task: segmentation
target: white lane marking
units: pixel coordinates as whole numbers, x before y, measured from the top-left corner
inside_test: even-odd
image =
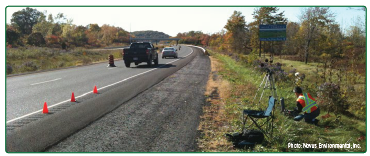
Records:
[[[11,120],[7,121],[7,124],[12,122],[26,117],[32,115],[43,111],[43,109],[36,111],[25,115]],[[60,102],[51,106],[48,106],[48,108],[51,108],[66,102],[69,102],[71,100],[66,100],[61,102]]]
[[[50,82],[56,81],[61,79],[63,78],[59,78],[51,80],[50,80],[37,83],[29,84],[32,85],[36,85]]]
[[[191,46],[196,47],[202,49],[205,54],[205,49],[201,47],[197,46],[189,45],[186,46]]]
[[[166,65],[174,62],[179,60],[180,59],[176,59],[172,61],[160,66],[157,68],[152,69],[138,74],[122,80],[106,86],[97,89],[99,90],[115,85],[119,83],[121,83],[128,80],[141,75],[157,69],[161,67],[166,66]],[[40,110],[30,113],[14,119],[10,120],[6,122],[7,124],[15,121],[26,117],[37,113],[42,112],[43,109],[40,109]],[[71,101],[69,100],[64,100],[66,101],[59,102],[59,103],[48,106],[48,108],[51,108],[62,104]],[[79,98],[87,95],[88,94],[93,93],[93,91],[89,91],[91,92],[87,92],[79,96],[77,96],[74,98]],[[185,56],[186,57],[193,53],[193,49],[191,52],[191,53]]]

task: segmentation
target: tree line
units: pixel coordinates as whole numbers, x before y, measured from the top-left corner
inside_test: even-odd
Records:
[[[301,61],[307,62],[309,59],[314,60],[320,58],[350,58],[365,63],[366,59],[366,38],[365,23],[360,23],[358,19],[349,29],[345,30],[341,29],[340,25],[335,22],[335,15],[331,12],[329,7],[310,7],[304,8],[299,16],[301,22],[290,22],[285,16],[284,11],[280,12],[278,7],[261,7],[255,9],[252,15],[254,20],[248,23],[240,11],[234,11],[221,31],[213,34],[205,34],[200,31],[191,31],[183,33],[179,33],[175,36],[182,39],[178,43],[193,44],[197,44],[205,46],[210,46],[224,52],[236,54],[248,54],[253,53],[261,56],[261,53],[267,53],[277,55],[295,55]],[[259,41],[259,25],[279,24],[286,24],[286,41]]]
[[[169,35],[162,32],[155,31],[149,30],[145,30],[147,31],[137,31],[131,32],[131,36],[134,36],[136,38],[170,38],[170,36]]]
[[[309,92],[317,94],[320,106],[327,112],[332,112],[339,116],[338,114],[346,114],[350,116],[358,115],[362,119],[365,113],[366,103],[364,99],[366,93],[363,87],[365,83],[366,71],[366,34],[365,23],[358,20],[351,26],[347,30],[343,30],[339,24],[335,22],[335,15],[331,12],[329,7],[310,7],[302,9],[300,17],[301,22],[291,22],[285,17],[284,12],[280,12],[278,7],[263,7],[255,9],[252,15],[254,21],[247,22],[241,12],[234,11],[228,20],[222,31],[212,34],[205,34],[199,31],[190,31],[186,33],[180,33],[176,36],[181,38],[180,43],[193,44],[198,44],[209,47],[214,52],[226,54],[237,61],[241,62],[245,65],[264,72],[266,66],[274,70],[274,74],[279,83],[287,83],[291,81],[295,82],[298,78],[294,76],[297,71],[296,67],[291,66],[292,70],[288,72],[276,69],[281,69],[282,64],[278,63],[274,63],[261,65],[264,61],[261,56],[263,52],[269,55],[279,55],[287,59],[305,62],[315,62],[317,66],[316,70],[312,70],[300,69],[299,72],[303,75],[299,79],[303,81],[305,74],[310,76],[307,82],[299,84],[294,82],[294,85],[299,85]],[[259,41],[259,25],[263,25],[282,24],[286,24],[286,41]],[[354,112],[352,115],[348,112]]]
[[[223,52],[238,54],[256,54],[261,56],[262,52],[277,55],[295,55],[298,60],[307,62],[309,59],[314,60],[321,58],[341,58],[345,57],[353,60],[357,60],[364,64],[366,61],[366,37],[365,24],[358,20],[348,30],[342,30],[339,24],[335,22],[335,15],[331,12],[329,7],[310,7],[304,8],[299,16],[300,22],[292,22],[287,19],[284,12],[279,11],[279,7],[260,7],[255,9],[252,15],[254,20],[247,22],[244,15],[238,11],[234,11],[221,31],[213,34],[206,34],[200,31],[191,31],[177,34],[176,38],[180,38],[179,44],[195,44],[213,47]],[[6,26],[6,41],[7,47],[13,47],[30,45],[35,46],[60,47],[64,49],[68,47],[80,46],[87,47],[98,47],[110,45],[114,43],[129,43],[129,32],[119,27],[112,26],[105,24],[101,26],[97,24],[90,24],[86,26],[78,26],[74,24],[72,19],[67,19],[61,12],[55,16],[41,12],[35,9],[30,8],[26,8],[12,14],[11,23]],[[259,24],[286,24],[286,41],[259,41]]]
[[[46,15],[46,13],[41,12],[36,9],[26,8],[12,14],[11,23],[6,25],[6,41],[7,47],[13,47],[30,45],[31,46],[43,46],[66,49],[68,47],[82,46],[83,47],[99,47],[113,44],[114,43],[129,43],[129,32],[119,27],[112,26],[105,24],[101,26],[97,24],[90,24],[86,26],[77,25],[73,24],[73,19],[67,19],[61,12],[54,17],[52,14]]]

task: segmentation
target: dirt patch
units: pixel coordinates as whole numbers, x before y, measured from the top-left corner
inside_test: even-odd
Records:
[[[222,80],[222,76],[217,73],[221,68],[220,63],[214,58],[210,56],[211,64],[211,72],[207,84],[205,95],[207,98],[207,105],[203,107],[203,116],[201,116],[201,121],[198,128],[201,134],[198,140],[198,150],[205,152],[216,152],[227,151],[229,152],[233,150],[232,144],[227,141],[225,137],[219,137],[220,133],[225,134],[229,128],[226,118],[225,109],[226,98],[230,97],[232,87],[228,81]]]
[[[208,79],[206,91],[205,95],[207,96],[211,96],[212,98],[212,93],[213,95],[216,91],[218,95],[223,98],[228,98],[230,95],[231,88],[229,82],[224,80],[222,80],[222,78],[218,73],[221,67],[219,61],[211,57],[210,56],[211,64],[211,74],[209,75],[209,79]]]

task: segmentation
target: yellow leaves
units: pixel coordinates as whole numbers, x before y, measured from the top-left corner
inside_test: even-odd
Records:
[[[293,79],[294,77],[293,73],[289,73],[288,76],[290,79]]]
[[[321,55],[319,56],[323,59],[326,59],[331,58],[331,55],[326,53],[324,53]]]

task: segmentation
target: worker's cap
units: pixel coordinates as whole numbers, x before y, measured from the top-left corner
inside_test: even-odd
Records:
[[[293,92],[296,93],[302,93],[302,89],[301,88],[297,86],[297,87],[294,88]]]

